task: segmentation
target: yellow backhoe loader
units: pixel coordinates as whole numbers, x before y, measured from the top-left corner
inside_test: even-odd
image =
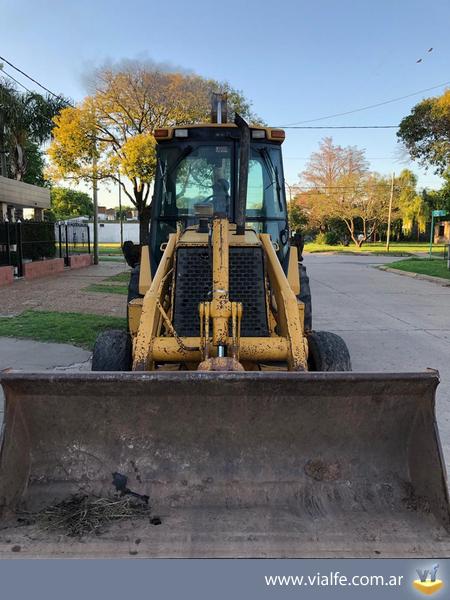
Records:
[[[215,123],[156,130],[157,166],[149,241],[138,253],[126,251],[132,269],[128,302],[128,331],[109,331],[99,335],[93,352],[93,373],[2,374],[1,381],[7,398],[0,463],[1,553],[9,554],[11,545],[20,545],[23,556],[128,556],[135,538],[140,538],[139,555],[165,557],[363,557],[450,556],[450,514],[446,476],[434,414],[438,373],[353,373],[346,344],[337,334],[313,331],[308,279],[301,261],[302,241],[289,233],[281,151],[285,131],[268,127],[250,127],[239,115],[229,124],[220,100]],[[73,541],[14,520],[22,510],[29,514],[81,493],[102,497],[113,495],[112,474],[122,473],[133,493],[146,495],[162,523],[156,528],[144,519],[111,526],[103,535]]]

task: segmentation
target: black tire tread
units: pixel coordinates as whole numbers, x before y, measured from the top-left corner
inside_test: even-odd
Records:
[[[350,355],[345,341],[339,336],[333,333],[324,331],[311,331],[307,335],[309,350],[308,362],[310,371],[352,371]]]
[[[94,345],[91,371],[131,371],[132,356],[131,338],[128,332],[124,330],[106,330],[99,334]]]

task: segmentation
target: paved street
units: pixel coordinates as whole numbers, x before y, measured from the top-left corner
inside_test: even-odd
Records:
[[[313,329],[330,330],[342,336],[349,345],[354,371],[419,371],[430,367],[439,369],[441,380],[437,395],[437,410],[439,427],[448,469],[450,473],[450,287],[378,270],[373,266],[399,260],[384,257],[311,254],[305,256],[304,263],[310,276],[313,304]]]

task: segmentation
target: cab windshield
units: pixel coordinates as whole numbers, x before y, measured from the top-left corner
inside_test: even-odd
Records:
[[[214,212],[226,213],[231,220],[234,215],[234,205],[238,181],[234,174],[239,172],[238,160],[239,156],[238,144],[228,143],[208,143],[193,145],[187,143],[184,147],[170,146],[159,149],[157,196],[160,196],[161,206],[160,217],[169,219],[194,218],[210,206]],[[258,144],[252,147],[250,156],[246,213],[248,221],[257,218],[275,218],[283,216],[284,212],[283,208],[281,154],[279,147]]]

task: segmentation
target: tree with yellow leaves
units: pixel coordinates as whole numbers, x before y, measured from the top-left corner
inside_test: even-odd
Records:
[[[407,236],[411,236],[413,229],[417,229],[417,236],[426,231],[426,225],[430,217],[430,212],[423,198],[417,191],[417,176],[408,169],[404,169],[396,179],[395,184],[395,198],[401,223],[403,233]]]
[[[58,180],[71,178],[77,181],[97,179],[117,182],[138,211],[140,223],[140,242],[147,243],[150,215],[149,195],[156,168],[154,129],[183,124],[198,123],[209,119],[211,92],[219,90],[227,92],[231,111],[235,110],[254,123],[258,119],[252,114],[250,105],[241,92],[233,89],[226,83],[221,83],[194,75],[162,72],[137,63],[130,63],[120,69],[103,69],[95,73],[91,95],[75,108],[65,108],[54,121],[53,140],[48,152],[51,162],[49,172],[52,178]]]

